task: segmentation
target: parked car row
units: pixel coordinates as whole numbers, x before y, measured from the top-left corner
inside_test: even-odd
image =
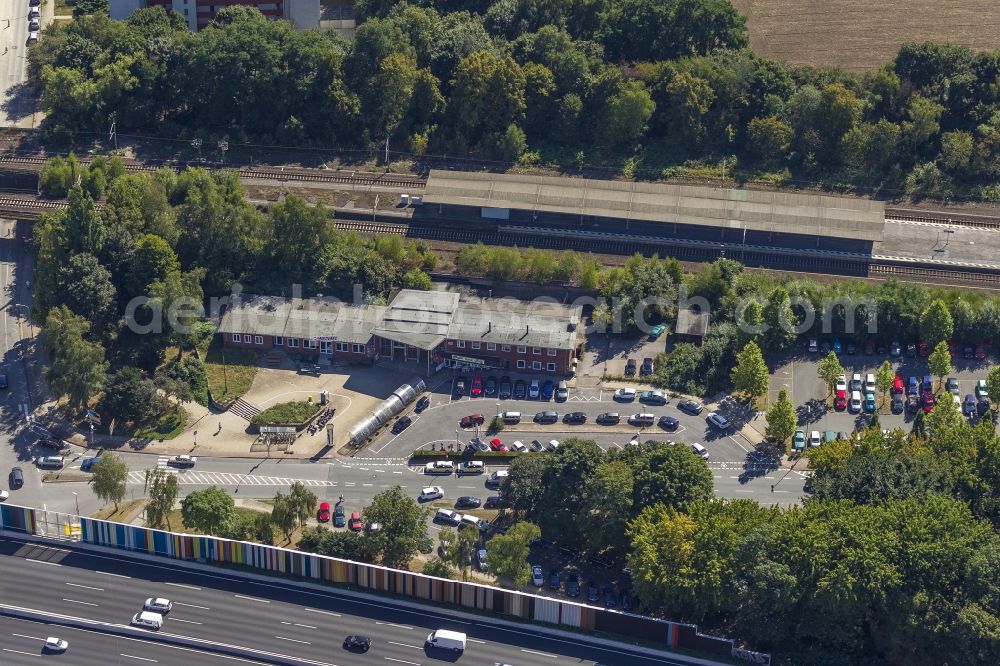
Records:
[[[533,379],[527,380],[519,379],[512,381],[508,375],[498,378],[494,376],[483,377],[478,375],[469,379],[465,377],[457,377],[454,383],[454,394],[460,397],[468,394],[471,398],[486,397],[496,397],[500,399],[536,399],[549,400],[554,397],[557,401],[565,401],[568,396],[568,387],[565,380],[556,381],[550,380]]]
[[[878,343],[873,339],[867,339],[863,345],[863,353],[867,356],[888,356],[892,358],[899,358],[904,355],[911,358],[921,357],[927,358],[933,350],[926,342],[913,342],[903,345],[897,341],[891,341],[887,349],[884,343]],[[857,346],[852,342],[842,344],[839,338],[820,341],[813,337],[808,339],[807,348],[810,353],[819,353],[825,355],[832,351],[838,355],[845,354],[850,356],[857,353]],[[984,343],[974,343],[961,346],[961,354],[964,359],[984,361],[988,353],[988,346]],[[959,355],[959,344],[953,341],[948,341],[949,352],[953,358]]]
[[[640,376],[645,376],[652,375],[655,370],[654,360],[647,356],[638,367],[638,372]],[[636,375],[637,367],[636,361],[632,358],[627,358],[624,374],[627,376],[632,376]]]

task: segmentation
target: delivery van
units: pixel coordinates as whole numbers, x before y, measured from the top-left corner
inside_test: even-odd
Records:
[[[466,634],[449,630],[439,629],[429,634],[425,642],[425,647],[433,647],[451,650],[456,653],[464,651],[466,644]]]
[[[162,627],[163,621],[163,616],[159,613],[148,611],[144,611],[134,615],[131,622],[132,625],[138,626],[154,630],[158,630]]]

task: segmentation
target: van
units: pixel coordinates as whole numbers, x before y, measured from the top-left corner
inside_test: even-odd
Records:
[[[466,644],[466,636],[464,633],[441,629],[429,634],[425,642],[425,648],[433,647],[450,650],[457,653],[464,651]]]
[[[443,508],[439,508],[436,513],[434,518],[435,522],[439,522],[451,525],[458,525],[461,521],[461,516],[457,512]]]
[[[690,445],[692,450],[697,455],[704,459],[709,459],[709,452],[704,446],[699,443],[694,443]]]
[[[509,425],[518,424],[521,419],[521,413],[514,411],[509,411],[501,413],[501,418],[504,423]]]
[[[481,531],[487,531],[489,528],[489,523],[473,515],[467,514],[463,514],[462,513],[460,527],[468,526],[472,526]]]
[[[555,399],[560,402],[566,401],[568,396],[568,389],[567,382],[564,380],[559,381],[555,396]]]
[[[646,413],[642,413],[638,414],[634,414],[629,417],[629,425],[650,426],[654,424],[655,420],[655,415]]]
[[[44,456],[36,458],[36,467],[44,469],[62,469],[64,462],[64,458],[61,456]]]
[[[132,625],[138,626],[154,630],[158,630],[162,627],[163,621],[163,616],[159,613],[148,611],[144,611],[134,615],[131,622]]]
[[[489,488],[498,488],[502,484],[503,480],[507,478],[510,472],[506,470],[496,470],[486,479],[486,486]]]

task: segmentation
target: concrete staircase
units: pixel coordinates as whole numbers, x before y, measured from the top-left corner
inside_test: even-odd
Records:
[[[262,410],[254,405],[240,398],[238,398],[231,406],[228,411],[248,421],[251,421],[253,417],[260,413]]]

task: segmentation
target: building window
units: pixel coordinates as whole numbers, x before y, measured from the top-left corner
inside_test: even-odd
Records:
[[[540,355],[541,353],[541,348],[539,347],[533,347],[532,349],[532,353],[535,355]]]
[[[232,341],[237,343],[241,342],[241,334],[232,334]]]
[[[479,350],[481,345],[479,341],[473,341],[471,344],[471,348],[474,350]]]
[[[518,354],[522,354],[526,353],[526,347],[524,346],[518,345],[517,348],[517,352]]]
[[[536,370],[540,370],[542,366],[541,362],[537,361],[533,361],[532,364],[532,369]]]
[[[348,343],[342,342],[336,342],[336,352],[349,352],[349,347]]]
[[[354,344],[353,343],[352,348],[353,353],[359,353],[357,354],[364,353],[365,349],[364,345],[360,344]]]
[[[274,346],[283,346],[283,337],[279,336],[274,336],[273,341]]]
[[[549,348],[547,351],[548,356],[556,356],[557,354],[557,350],[553,348]]]
[[[464,349],[465,347],[465,341],[461,340],[457,341],[457,347],[461,349]]]
[[[297,348],[298,346],[298,339],[296,338],[291,338],[291,337],[287,339],[287,347],[292,348]]]
[[[255,336],[254,339],[254,344],[259,345],[263,345],[263,337],[261,336]]]
[[[510,352],[511,350],[511,346],[506,344],[502,345],[502,351],[505,352]]]
[[[547,365],[547,370],[553,373],[556,369],[556,364],[551,362],[550,361]]]
[[[494,343],[487,343],[487,350],[490,351],[495,351],[496,349],[496,344]]]
[[[526,363],[524,359],[520,360],[517,360],[517,366],[515,366],[519,369],[523,369],[526,367]]]

